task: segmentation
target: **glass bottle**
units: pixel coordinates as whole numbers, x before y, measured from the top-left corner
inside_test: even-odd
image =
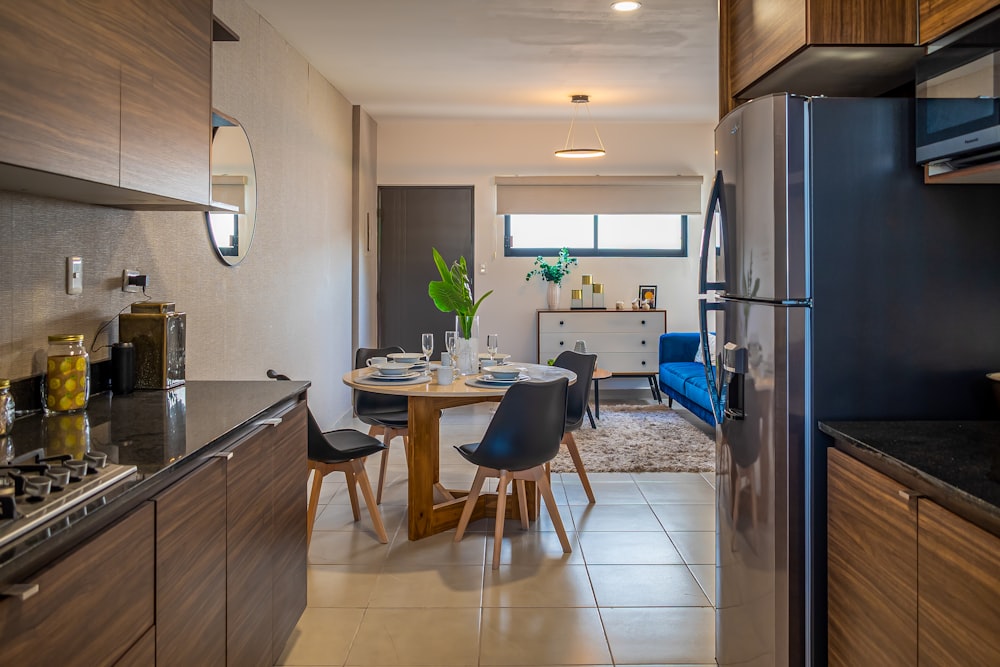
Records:
[[[5,436],[9,434],[12,428],[14,418],[15,406],[13,398],[11,394],[10,383],[9,379],[0,379],[0,436]]]
[[[83,344],[84,335],[80,334],[48,336],[48,353],[45,382],[45,412],[68,413],[85,410],[89,396],[89,356]]]

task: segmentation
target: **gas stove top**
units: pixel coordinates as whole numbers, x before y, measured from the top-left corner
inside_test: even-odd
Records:
[[[137,470],[135,466],[108,463],[106,454],[99,452],[86,452],[81,461],[67,455],[46,457],[44,450],[38,449],[18,457],[0,466],[0,548],[41,525],[134,476]]]

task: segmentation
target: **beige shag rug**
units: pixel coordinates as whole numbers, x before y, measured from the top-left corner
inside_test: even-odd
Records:
[[[592,429],[586,417],[582,427],[573,433],[587,472],[710,472],[715,470],[715,444],[712,439],[666,405],[606,405],[602,404],[597,429]],[[552,472],[571,472],[576,470],[564,446],[551,465]]]

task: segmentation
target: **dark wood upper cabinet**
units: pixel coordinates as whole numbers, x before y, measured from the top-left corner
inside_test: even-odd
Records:
[[[968,22],[976,18],[985,12],[1000,5],[1000,0],[919,0],[919,23],[920,29],[919,40],[921,44],[927,44]]]
[[[0,3],[0,164],[0,189],[27,192],[56,198],[135,209],[208,209],[210,198],[212,0],[164,0],[153,3],[124,0],[100,2],[66,2],[62,0],[11,0]]]
[[[810,95],[867,95],[880,94],[912,79],[912,65],[923,51],[917,47],[917,7],[911,0],[720,0],[720,69],[726,74],[721,78],[720,113],[725,114],[743,100],[771,93],[788,92]]]

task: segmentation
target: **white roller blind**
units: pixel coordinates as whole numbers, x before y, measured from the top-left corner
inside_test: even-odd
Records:
[[[497,214],[701,214],[701,194],[702,176],[596,176],[498,177],[496,182]]]

